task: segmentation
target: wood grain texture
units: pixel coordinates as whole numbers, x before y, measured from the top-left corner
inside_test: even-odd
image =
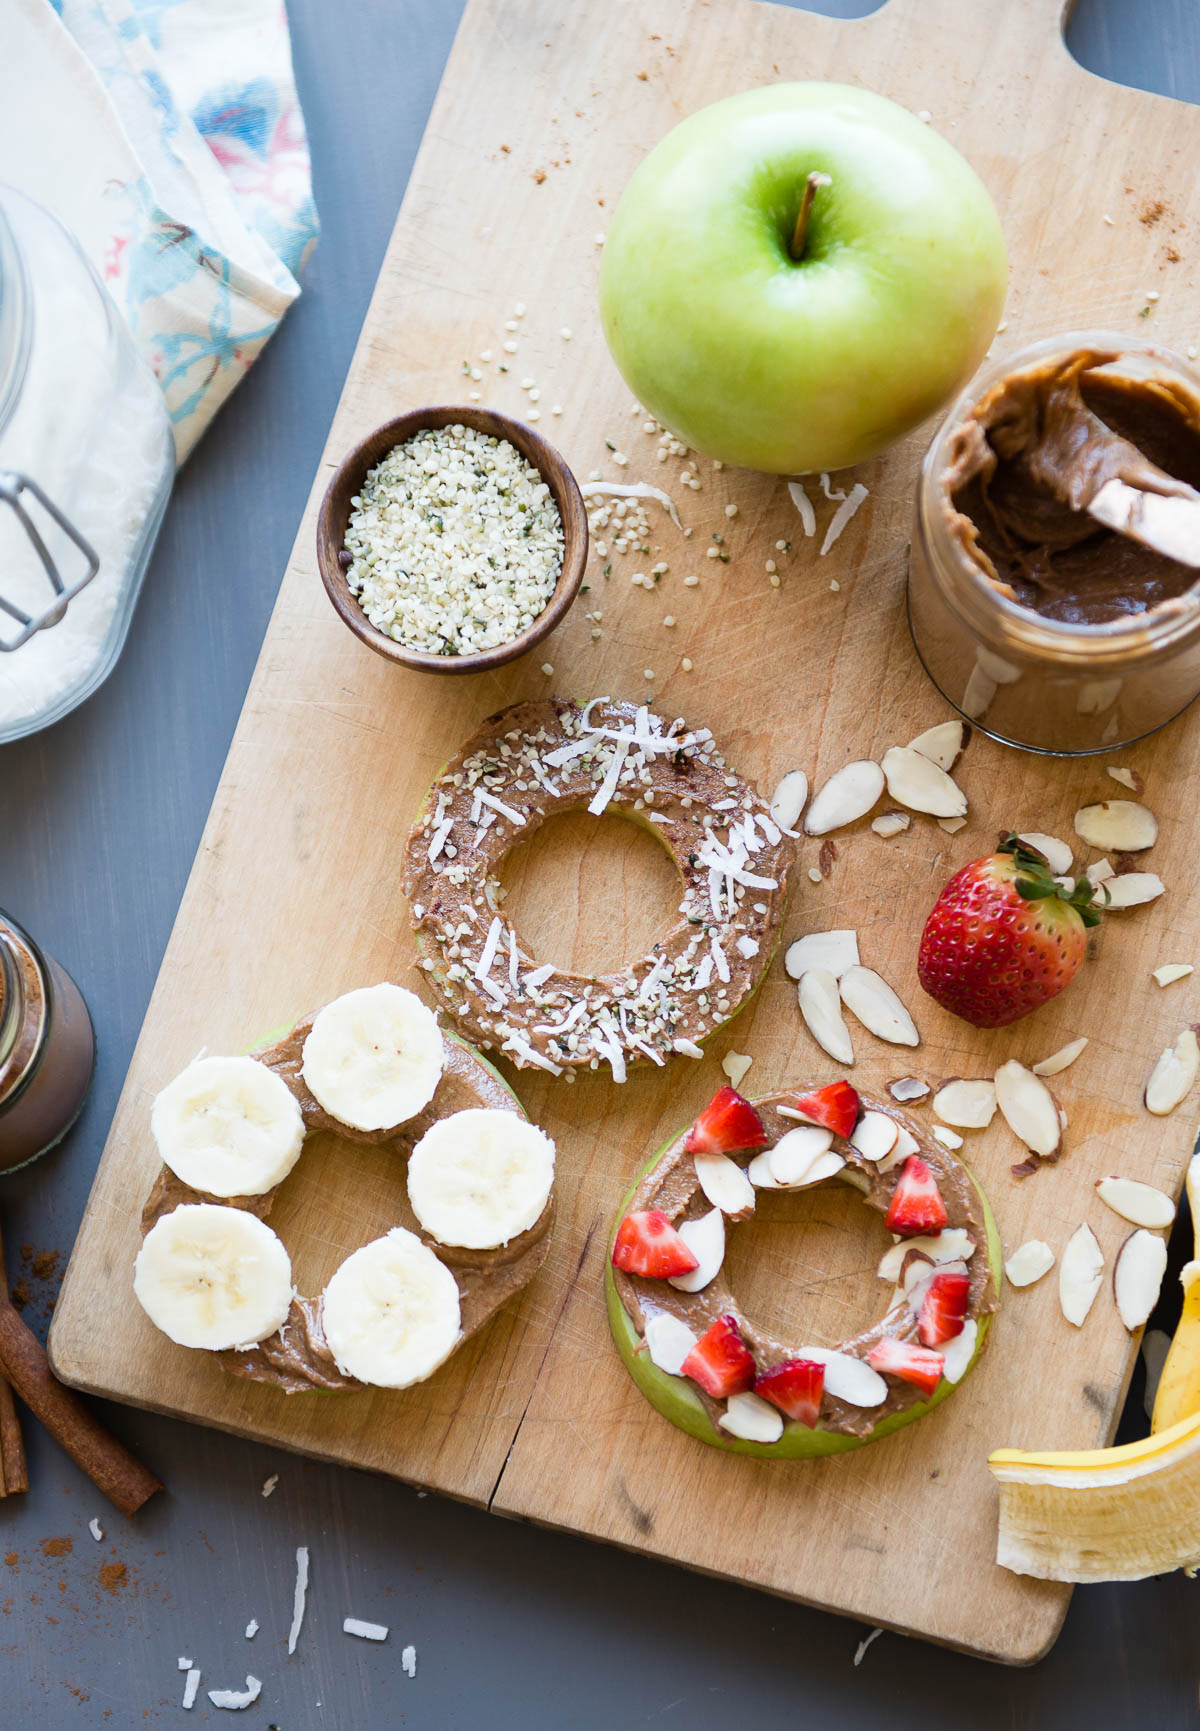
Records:
[[[403,407],[452,396],[463,358],[498,347],[515,302],[528,304],[512,373],[485,386],[496,408],[519,413],[523,375],[564,408],[552,435],[579,476],[607,465],[606,437],[633,453],[621,478],[674,479],[678,464],[656,464],[595,325],[596,236],[635,163],[671,124],[707,101],[780,76],[858,81],[924,110],[979,170],[1002,209],[1013,269],[1004,346],[1089,323],[1146,330],[1182,347],[1192,340],[1197,115],[1180,104],[1103,84],[1074,65],[1061,43],[1059,0],[894,0],[873,18],[845,23],[759,6],[662,0],[609,6],[602,21],[559,0],[472,0],[427,132],[140,1040],[56,1317],[51,1343],[59,1372],[82,1387],[360,1465],[1001,1659],[1030,1661],[1055,1638],[1068,1591],[1010,1576],[992,1564],[995,1504],[984,1462],[992,1445],[1093,1446],[1112,1434],[1132,1359],[1131,1343],[1105,1298],[1077,1336],[1059,1317],[1052,1283],[1008,1297],[982,1367],[946,1407],[880,1447],[827,1463],[791,1467],[723,1457],[674,1433],[636,1394],[608,1341],[599,1282],[611,1214],[630,1172],[722,1079],[713,1060],[611,1084],[518,1078],[525,1106],[558,1140],[560,1213],[549,1261],[523,1301],[422,1390],[304,1402],[237,1385],[156,1334],[128,1296],[137,1214],[156,1162],[147,1129],[148,1099],[201,1046],[232,1050],[343,989],[383,976],[407,979],[413,951],[395,868],[420,793],[460,740],[490,710],[552,686],[576,695],[639,693],[716,731],[737,767],[767,784],[797,765],[819,781],[851,756],[876,756],[946,713],[912,655],[902,609],[904,554],[915,470],[926,431],[861,472],[871,498],[826,560],[801,547],[786,492],[776,480],[702,467],[703,491],[685,495],[690,543],[657,518],[655,552],[672,566],[655,593],[630,586],[631,559],[587,579],[605,621],[598,641],[580,606],[534,658],[481,677],[439,682],[382,663],[346,632],[321,592],[313,548],[315,509],[331,471],[354,440]],[[1092,1197],[1094,1178],[1115,1169],[1176,1189],[1192,1142],[1192,1118],[1149,1121],[1137,1102],[1151,1059],[1193,1013],[1189,984],[1159,993],[1149,969],[1196,953],[1200,926],[1188,870],[1197,752],[1187,717],[1131,753],[1163,826],[1152,864],[1170,886],[1167,900],[1104,930],[1095,964],[1063,999],[1001,1036],[976,1034],[920,999],[914,969],[916,931],[938,885],[1007,823],[1069,836],[1074,808],[1114,790],[1100,766],[1022,757],[976,739],[960,770],[973,821],[953,839],[923,819],[887,845],[863,826],[843,837],[830,881],[800,887],[786,933],[854,923],[864,952],[916,1011],[924,1042],[915,1067],[930,1077],[990,1070],[1004,1057],[1039,1058],[1080,1031],[1093,1043],[1061,1081],[1071,1154],[1021,1187],[1007,1175],[1015,1149],[999,1125],[969,1144],[1010,1247],[1035,1234],[1060,1247],[1079,1219],[1090,1219],[1111,1262],[1124,1230]],[[532,899],[524,932],[538,954],[566,962],[645,930],[664,888],[660,876],[613,870],[602,823],[593,860],[544,841],[564,898]],[[801,1031],[792,986],[777,965],[754,1007],[713,1046],[753,1052],[750,1092],[811,1080],[829,1069]],[[293,1253],[335,1259],[372,1234],[349,1175],[331,1211],[314,1163],[301,1164]],[[764,1240],[796,1307],[819,1270],[796,1231],[794,1256]],[[858,1074],[869,1088],[911,1067],[861,1032]],[[864,1297],[861,1281],[820,1311],[832,1337]],[[778,591],[762,573],[777,538],[794,539]],[[732,557],[727,567],[699,556],[718,528]],[[1150,320],[1137,319],[1149,287],[1161,293]],[[1160,198],[1160,221],[1138,220]]]

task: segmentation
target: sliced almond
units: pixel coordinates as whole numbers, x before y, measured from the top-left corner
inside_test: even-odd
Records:
[[[1094,888],[1111,879],[1115,874],[1110,861],[1105,857],[1088,866],[1085,873]]]
[[[669,1277],[669,1283],[681,1291],[693,1293],[703,1290],[718,1274],[722,1265],[725,1251],[725,1230],[724,1217],[719,1207],[715,1207],[699,1218],[682,1222],[677,1229],[679,1236],[697,1259],[698,1267],[688,1273]]]
[[[913,1075],[899,1078],[887,1084],[889,1093],[898,1103],[913,1103],[924,1099],[930,1094],[930,1087],[928,1083]]]
[[[874,971],[859,965],[847,969],[838,983],[842,1000],[860,1022],[877,1037],[894,1044],[918,1046],[919,1034],[911,1016],[893,989]]]
[[[1109,893],[1106,905],[1109,909],[1122,909],[1144,904],[1158,898],[1164,893],[1165,887],[1162,881],[1156,874],[1148,872],[1130,872],[1116,875],[1105,881],[1103,887]]]
[[[1160,987],[1164,987],[1190,975],[1195,971],[1192,964],[1166,964],[1154,970],[1152,976]]]
[[[942,1125],[933,1125],[930,1134],[944,1147],[952,1151],[963,1148],[963,1138],[954,1131]]]
[[[960,1333],[942,1346],[943,1364],[943,1376],[950,1384],[957,1384],[966,1373],[974,1359],[978,1336],[978,1322],[974,1319],[967,1319]]]
[[[722,1060],[722,1068],[733,1088],[738,1089],[753,1061],[752,1056],[741,1054],[731,1050],[725,1054]]]
[[[996,1090],[993,1081],[986,1079],[954,1079],[942,1085],[934,1094],[932,1103],[934,1112],[946,1123],[959,1128],[983,1129],[989,1125],[997,1108]]]
[[[1154,1115],[1166,1115],[1175,1110],[1192,1089],[1200,1069],[1200,1049],[1194,1029],[1186,1028],[1179,1036],[1174,1045],[1163,1051],[1152,1070],[1144,1091],[1144,1105]]]
[[[1140,1227],[1127,1237],[1117,1255],[1113,1278],[1115,1303],[1122,1321],[1130,1333],[1142,1327],[1148,1319],[1156,1304],[1167,1264],[1167,1245],[1163,1239]]]
[[[905,1259],[910,1252],[919,1252],[936,1264],[943,1264],[950,1261],[964,1261],[974,1254],[975,1244],[966,1228],[946,1228],[937,1234],[917,1236],[894,1243],[884,1254],[877,1268],[878,1277],[892,1282],[901,1280]]]
[[[714,1206],[730,1217],[741,1218],[753,1210],[755,1205],[754,1189],[744,1169],[728,1156],[716,1153],[698,1153],[693,1157],[697,1179],[704,1195]]]
[[[828,970],[836,979],[850,967],[858,965],[860,959],[856,932],[852,930],[832,930],[805,934],[790,945],[785,956],[785,969],[791,977],[798,980],[810,969]]]
[[[771,1167],[771,1155],[774,1150],[767,1148],[755,1155],[746,1168],[746,1176],[755,1189],[776,1189],[783,1188],[776,1179]]]
[[[783,1435],[784,1416],[778,1407],[750,1391],[728,1396],[725,1411],[718,1416],[717,1423],[730,1434],[741,1439],[763,1444],[773,1443]]]
[[[909,742],[907,749],[917,752],[927,758],[943,771],[949,773],[954,767],[970,738],[970,729],[962,720],[954,719],[936,725],[924,731]]]
[[[871,829],[883,838],[888,839],[907,830],[910,826],[911,820],[907,812],[887,811],[872,820]]]
[[[1131,791],[1140,796],[1144,790],[1144,782],[1139,773],[1127,767],[1107,766],[1107,774],[1113,779]]]
[[[770,802],[770,816],[781,829],[794,832],[808,797],[808,778],[802,770],[793,770],[784,775],[775,789]]]
[[[804,822],[804,832],[809,835],[822,835],[851,823],[867,814],[883,792],[885,779],[881,766],[870,760],[857,760],[846,765],[832,775],[813,798]]]
[[[965,827],[968,821],[967,817],[958,817],[946,818],[937,818],[938,825],[945,833],[953,835]]]
[[[1013,1059],[998,1067],[994,1080],[998,1107],[1015,1136],[1031,1151],[1047,1159],[1058,1154],[1061,1145],[1062,1127],[1058,1106],[1046,1084],[1027,1067]]]
[[[1133,801],[1114,799],[1084,807],[1076,812],[1074,821],[1076,833],[1089,845],[1107,852],[1136,852],[1151,847],[1157,838],[1158,824],[1154,814],[1145,806]]]
[[[1027,1240],[1009,1257],[1004,1266],[1004,1272],[1011,1285],[1019,1288],[1031,1285],[1044,1276],[1053,1266],[1055,1259],[1053,1252],[1045,1241]]]
[[[825,1367],[824,1389],[830,1396],[854,1405],[869,1407],[882,1404],[887,1396],[887,1386],[883,1378],[864,1361],[852,1355],[820,1347],[805,1346],[796,1354],[797,1358],[822,1363]]]
[[[648,1316],[645,1323],[644,1336],[649,1355],[653,1363],[668,1374],[678,1376],[682,1374],[682,1365],[699,1338],[688,1326],[669,1312],[657,1311]]]
[[[1069,1067],[1081,1054],[1088,1044],[1088,1037],[1078,1037],[1032,1067],[1034,1074],[1041,1077],[1054,1076]]]
[[[1057,838],[1041,832],[1020,832],[1018,839],[1042,854],[1050,868],[1052,874],[1063,876],[1071,872],[1073,863],[1073,851],[1070,846]]]
[[[879,1161],[891,1152],[898,1138],[899,1128],[895,1120],[886,1114],[877,1111],[867,1110],[863,1114],[849,1139],[851,1144],[866,1160]]]
[[[833,1132],[817,1125],[802,1125],[785,1133],[769,1151],[769,1166],[775,1184],[782,1187],[802,1182],[809,1168],[833,1146]]]
[[[798,998],[802,1016],[811,1034],[826,1053],[840,1063],[853,1066],[855,1060],[849,1034],[841,1012],[838,981],[830,971],[822,968],[806,970],[799,981]]]
[[[1078,1328],[1083,1325],[1103,1281],[1104,1258],[1094,1233],[1088,1224],[1082,1224],[1074,1232],[1064,1248],[1059,1268],[1059,1289],[1060,1303],[1065,1319]]]
[[[899,1131],[896,1145],[889,1162],[897,1157],[906,1159],[910,1154],[919,1152],[920,1145],[917,1139],[905,1126],[901,1125]]]
[[[787,1184],[780,1184],[778,1188],[799,1189],[815,1185],[837,1175],[846,1165],[845,1158],[833,1150],[818,1156],[799,1179]]]
[[[1176,1212],[1175,1203],[1166,1193],[1146,1183],[1118,1176],[1108,1176],[1096,1182],[1096,1189],[1100,1198],[1120,1216],[1136,1226],[1153,1229],[1164,1229],[1172,1224]]]
[[[929,758],[911,747],[892,747],[883,755],[882,768],[889,794],[903,806],[941,818],[964,817],[968,808],[966,795],[943,769]]]

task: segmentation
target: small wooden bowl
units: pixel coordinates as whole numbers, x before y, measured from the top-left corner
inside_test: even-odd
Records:
[[[321,504],[317,521],[317,554],[319,570],[329,598],[344,623],[371,649],[393,662],[427,672],[460,675],[494,669],[527,653],[558,625],[574,601],[583,578],[588,550],[588,526],[585,504],[574,476],[562,456],[528,425],[479,406],[442,406],[414,410],[386,423],[354,447],[336,470]],[[470,654],[443,656],[415,650],[394,640],[371,623],[350,588],[339,556],[344,548],[353,496],[357,494],[366,475],[392,449],[426,428],[436,429],[460,423],[509,442],[533,465],[549,488],[562,521],[564,544],[560,577],[543,611],[524,631],[510,641]]]

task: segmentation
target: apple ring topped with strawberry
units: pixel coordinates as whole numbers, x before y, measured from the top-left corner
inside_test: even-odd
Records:
[[[854,1448],[894,1431],[938,1405],[966,1375],[982,1349],[1000,1285],[1000,1243],[989,1204],[968,1168],[890,1102],[862,1097],[844,1080],[810,1090],[778,1092],[753,1103],[723,1086],[694,1124],[659,1151],[627,1194],[615,1230],[607,1279],[608,1310],[615,1343],[639,1388],[663,1415],[698,1440],[741,1452],[785,1458],[815,1457]],[[854,1185],[894,1237],[877,1271],[892,1286],[887,1310],[873,1326],[834,1347],[786,1341],[757,1324],[740,1306],[726,1271],[726,1232],[753,1215],[761,1194],[836,1181]]]

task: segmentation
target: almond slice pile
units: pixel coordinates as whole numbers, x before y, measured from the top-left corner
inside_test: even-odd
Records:
[[[1136,871],[1115,875],[1103,882],[1108,897],[1106,905],[1109,910],[1118,910],[1140,905],[1156,899],[1164,893],[1165,887],[1161,879],[1154,873]]]
[[[853,1049],[842,1013],[837,980],[831,971],[821,968],[812,968],[805,971],[799,981],[798,995],[801,1014],[811,1034],[824,1051],[837,1062],[853,1066],[855,1061]]]
[[[910,809],[944,819],[964,818],[967,810],[967,797],[949,775],[930,758],[910,747],[891,747],[882,758],[882,770],[889,794],[902,805]]]
[[[815,968],[827,970],[838,979],[848,968],[859,965],[860,958],[856,931],[851,930],[832,930],[807,934],[794,941],[785,954],[785,968],[790,977],[799,980],[806,971]]]

